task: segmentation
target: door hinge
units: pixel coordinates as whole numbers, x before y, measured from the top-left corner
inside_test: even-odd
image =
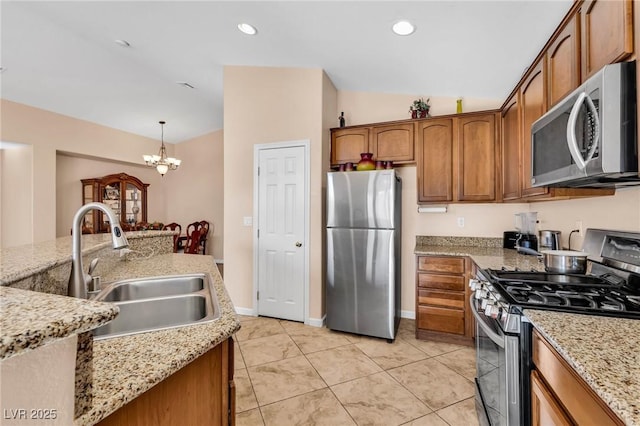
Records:
[[[257,229],[257,238],[261,237],[260,236],[260,231],[261,230]]]
[[[257,300],[259,300],[259,291],[257,291]]]
[[[258,176],[260,176],[260,166],[259,168],[258,166],[257,171]]]

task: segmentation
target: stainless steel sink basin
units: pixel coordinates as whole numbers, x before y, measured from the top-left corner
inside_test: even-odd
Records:
[[[166,276],[126,280],[113,283],[105,287],[93,300],[98,301],[112,302],[120,308],[120,313],[114,320],[94,330],[94,339],[103,339],[214,321],[220,317],[218,302],[212,287],[212,277],[208,274],[191,274],[176,276]]]

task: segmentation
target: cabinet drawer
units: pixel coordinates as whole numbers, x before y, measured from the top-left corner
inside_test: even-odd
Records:
[[[622,425],[623,423],[583,380],[550,345],[547,341],[534,330],[533,337],[533,360],[536,367],[545,382],[577,424],[610,425]]]
[[[465,270],[465,263],[464,258],[456,257],[421,256],[418,256],[418,270],[426,272],[444,273],[451,274],[464,274]]]
[[[462,276],[445,275],[433,274],[418,273],[418,287],[428,287],[434,289],[440,289],[458,291],[464,291],[465,287],[465,278]]]
[[[426,306],[418,306],[418,328],[427,330],[464,335],[464,312],[460,310],[441,308]]]
[[[423,304],[439,306],[464,310],[464,292],[459,292],[443,291],[427,289],[419,289],[418,294],[418,303]]]

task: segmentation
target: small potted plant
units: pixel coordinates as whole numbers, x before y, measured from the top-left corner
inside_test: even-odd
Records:
[[[430,108],[429,101],[430,101],[429,97],[425,102],[424,98],[420,98],[413,101],[413,103],[410,107],[409,112],[413,118],[424,118],[428,117]]]

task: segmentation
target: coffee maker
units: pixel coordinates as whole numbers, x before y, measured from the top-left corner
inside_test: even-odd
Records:
[[[536,235],[537,212],[526,212],[524,213],[519,213],[515,214],[515,227],[517,231],[515,248],[519,253],[528,254],[532,254],[520,250],[520,248],[524,248],[536,251],[538,250],[538,239]]]

